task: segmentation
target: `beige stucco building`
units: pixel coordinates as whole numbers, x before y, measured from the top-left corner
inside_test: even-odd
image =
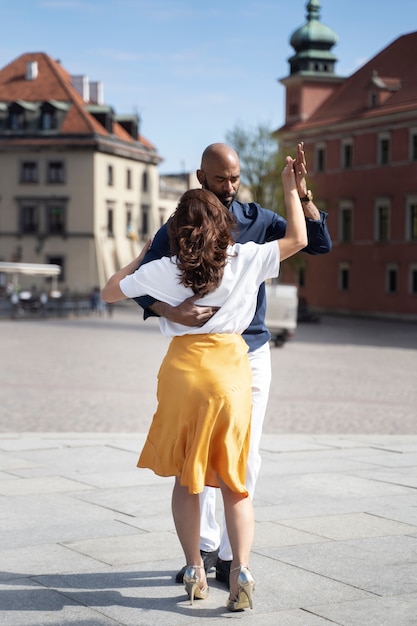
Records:
[[[0,260],[31,263],[53,263],[62,266],[59,289],[82,293],[104,284],[108,277],[138,254],[143,241],[154,233],[166,219],[169,208],[159,198],[159,178],[158,165],[162,160],[153,145],[139,134],[137,115],[118,116],[111,107],[103,104],[101,84],[89,82],[85,76],[71,76],[60,64],[43,53],[27,53],[0,70]]]

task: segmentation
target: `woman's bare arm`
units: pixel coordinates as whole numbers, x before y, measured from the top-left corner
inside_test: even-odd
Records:
[[[277,241],[280,249],[280,261],[284,260],[304,248],[308,243],[305,217],[297,189],[294,167],[295,160],[287,155],[285,166],[281,176],[282,180],[286,210],[287,225],[285,236]]]

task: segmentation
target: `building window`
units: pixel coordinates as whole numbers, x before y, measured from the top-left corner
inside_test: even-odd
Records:
[[[10,116],[9,120],[10,126],[10,130],[15,131],[23,130],[25,127],[25,118],[24,111],[20,109],[10,111]]]
[[[64,206],[57,204],[52,204],[47,207],[47,225],[49,234],[65,234],[65,215],[66,211]]]
[[[417,161],[417,130],[412,130],[410,136],[410,157],[412,161]]]
[[[127,169],[126,172],[126,188],[128,189],[132,189],[132,174],[131,169]]]
[[[409,290],[411,294],[417,295],[417,265],[411,265],[409,273]]]
[[[387,134],[383,134],[378,136],[378,159],[379,165],[388,165],[390,161],[390,136]]]
[[[45,131],[49,131],[55,129],[56,125],[56,118],[54,114],[50,111],[45,110],[42,112],[41,119],[41,130]]]
[[[132,229],[132,213],[131,209],[127,208],[126,213],[126,229],[127,233],[130,233]]]
[[[292,116],[297,116],[299,113],[299,107],[298,103],[291,103],[289,106],[289,116],[294,117]]]
[[[126,203],[125,207],[126,209],[126,236],[129,238],[137,241],[138,239],[137,233],[136,233],[134,229],[133,218],[133,205],[130,203]]]
[[[398,288],[398,267],[394,264],[389,264],[386,269],[386,289],[387,293],[396,293]]]
[[[408,207],[407,236],[407,240],[412,241],[417,241],[417,201],[416,201],[409,204]]]
[[[142,177],[142,190],[143,192],[147,192],[149,191],[149,187],[148,172],[146,171],[144,171]]]
[[[350,287],[350,268],[348,264],[346,263],[342,263],[339,267],[339,289],[342,291],[348,291]]]
[[[149,233],[149,206],[147,205],[142,205],[141,209],[141,233],[143,238],[145,238]]]
[[[20,169],[20,183],[38,183],[38,163],[35,161],[22,161]]]
[[[342,144],[342,167],[345,169],[351,169],[353,165],[353,144],[352,140],[345,140]]]
[[[57,265],[61,267],[61,272],[58,276],[58,282],[63,282],[65,279],[65,266],[64,257],[60,256],[48,256],[47,259],[47,263],[50,264]],[[52,282],[52,277],[48,277],[46,280],[49,282]]]
[[[316,149],[316,169],[318,172],[322,172],[325,170],[326,152],[325,146],[321,144],[321,145],[317,146]]]
[[[114,235],[114,211],[113,207],[108,207],[107,210],[107,233],[109,237],[113,237]]]
[[[36,234],[39,230],[39,210],[36,204],[29,203],[21,206],[20,209],[20,232],[23,234]]]
[[[339,237],[341,242],[346,243],[352,241],[353,231],[353,211],[351,207],[341,207],[340,212],[340,230]]]
[[[375,224],[376,229],[375,236],[376,241],[382,242],[386,242],[389,240],[390,228],[390,206],[384,203],[379,204],[379,202],[376,207]]]
[[[165,212],[166,212],[164,208],[160,207],[159,210],[159,225],[161,226],[165,223],[166,219],[165,216]]]
[[[47,168],[47,182],[53,184],[61,184],[65,183],[65,166],[63,161],[58,160],[48,161]]]
[[[107,185],[109,186],[113,186],[114,184],[114,174],[113,167],[112,165],[108,165],[107,170]]]

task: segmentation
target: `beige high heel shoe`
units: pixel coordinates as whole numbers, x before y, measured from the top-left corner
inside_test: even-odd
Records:
[[[184,574],[183,581],[188,595],[190,600],[190,604],[193,605],[194,598],[201,599],[207,599],[209,593],[209,589],[207,585],[201,589],[199,586],[200,579],[197,575],[196,570],[205,568],[202,566],[193,565],[187,567]]]
[[[255,588],[255,581],[248,567],[249,566],[241,565],[239,567],[232,569],[230,573],[237,571],[239,571],[238,580],[238,589],[237,596],[230,595],[226,606],[229,611],[241,611],[247,608],[253,608],[253,592]]]

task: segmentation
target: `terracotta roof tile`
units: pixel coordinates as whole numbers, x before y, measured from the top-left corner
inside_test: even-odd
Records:
[[[417,82],[416,78],[417,66],[416,56],[417,44],[417,31],[409,34],[401,36],[389,45],[351,76],[347,78],[323,104],[306,122],[293,125],[288,124],[280,130],[287,129],[303,129],[336,123],[353,119],[378,117],[385,114],[417,109]],[[369,90],[375,71],[385,85],[392,93],[379,105],[371,108],[368,103]]]
[[[54,100],[73,104],[71,105],[59,131],[64,134],[97,134],[107,136],[111,135],[86,108],[87,104],[71,83],[71,76],[58,61],[54,60],[45,53],[41,52],[23,54],[0,70],[0,101],[9,102],[20,100],[31,102]],[[123,142],[135,143],[135,139],[119,124],[114,121],[112,135]],[[34,80],[26,80],[26,71],[28,63],[37,63],[38,74]],[[141,136],[139,141],[149,149],[156,151],[153,145]]]

